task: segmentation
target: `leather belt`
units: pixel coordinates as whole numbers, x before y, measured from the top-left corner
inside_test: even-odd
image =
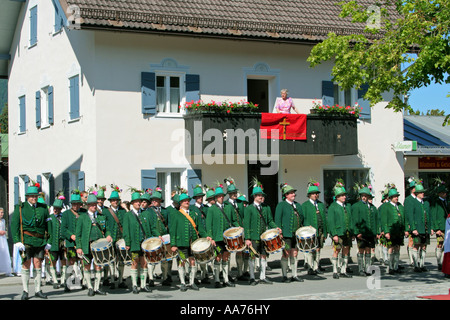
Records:
[[[25,231],[23,233],[29,236],[34,237],[40,238],[44,238],[44,234],[40,234],[35,232]]]

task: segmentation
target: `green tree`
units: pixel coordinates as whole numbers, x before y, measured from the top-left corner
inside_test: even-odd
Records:
[[[351,17],[353,23],[361,23],[365,25],[364,33],[349,35],[338,35],[329,32],[327,39],[314,46],[308,59],[312,68],[325,61],[334,60],[334,66],[332,70],[332,77],[340,86],[346,89],[354,87],[359,88],[364,84],[368,84],[369,88],[364,98],[370,101],[372,106],[383,100],[382,93],[391,92],[395,95],[386,107],[398,111],[411,108],[401,99],[404,95],[414,89],[434,83],[441,84],[450,82],[450,46],[449,42],[450,18],[450,0],[381,0],[374,2],[375,6],[368,7],[366,0],[362,6],[356,1],[345,1],[338,3],[341,7],[340,18]],[[450,114],[447,113],[443,125],[450,125]],[[402,71],[401,65],[409,65]]]
[[[0,133],[8,133],[8,104],[6,103],[0,115]]]

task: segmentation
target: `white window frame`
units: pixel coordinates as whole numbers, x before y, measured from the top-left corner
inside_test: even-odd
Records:
[[[20,202],[24,202],[26,201],[25,192],[26,185],[25,182],[25,177],[27,177],[28,176],[24,174],[20,174],[22,175],[19,175],[19,200]]]
[[[78,178],[80,170],[70,170],[69,173],[69,195],[72,190],[78,189]],[[82,191],[84,190],[79,190]]]
[[[185,168],[156,168],[156,184],[163,188],[164,193],[163,196],[164,202],[163,206],[169,206],[172,202],[171,198],[172,186],[172,173],[180,173],[180,187],[187,189],[186,184],[187,186],[187,172]],[[164,174],[165,185],[161,186],[158,182],[159,182],[159,178],[158,178],[160,174]]]
[[[338,84],[334,83],[334,86],[338,88],[338,101],[336,101],[336,97],[334,94],[334,105],[338,104],[340,106],[353,106],[357,103],[358,99],[358,91],[354,88],[346,89],[342,89]],[[346,104],[345,101],[345,95],[349,90],[350,92],[350,104]]]
[[[177,115],[182,116],[184,113],[184,108],[178,109],[179,105],[184,105],[185,101],[186,92],[185,91],[185,85],[186,73],[178,72],[155,72],[155,84],[157,104],[156,109],[157,107],[157,115],[168,115],[173,116]],[[177,112],[170,112],[170,77],[179,77],[179,101],[177,108]],[[158,98],[158,87],[157,85],[158,81],[158,77],[165,77],[165,87],[166,99],[164,109],[164,111],[159,111]]]
[[[68,111],[67,109],[68,115],[68,122],[70,123],[79,121],[81,117],[81,74],[77,73],[76,74],[70,75],[67,80],[68,98]],[[71,106],[71,96],[70,83],[70,79],[77,77],[78,77],[78,113],[79,113],[78,117],[73,118],[72,119],[70,114]]]
[[[18,135],[25,134],[27,130],[26,120],[26,99],[26,95],[22,95],[18,97]],[[25,118],[25,122],[24,120],[25,126],[25,130],[23,131],[21,131],[21,124],[20,126],[22,114],[20,106],[20,100],[23,96],[25,105],[24,112],[25,114],[23,115]]]
[[[41,125],[40,129],[44,129],[50,127],[49,118],[49,105],[48,92],[49,86],[46,86],[40,89],[41,95],[40,94],[41,104]]]

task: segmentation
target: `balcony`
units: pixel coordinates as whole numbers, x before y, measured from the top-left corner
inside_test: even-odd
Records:
[[[206,151],[218,154],[232,154],[237,155],[261,153],[261,150],[267,154],[294,155],[354,155],[358,153],[357,124],[357,118],[349,116],[336,116],[308,114],[306,128],[307,140],[274,140],[260,139],[259,131],[261,122],[261,114],[257,113],[237,114],[209,113],[194,113],[185,115],[185,129],[189,134],[186,138],[186,156],[200,155]]]

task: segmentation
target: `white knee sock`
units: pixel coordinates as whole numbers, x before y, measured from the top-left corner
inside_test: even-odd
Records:
[[[229,273],[229,268],[228,270],[229,265],[228,261],[223,261],[222,259],[222,271],[223,275],[224,283],[228,283],[229,281],[228,275]]]
[[[338,257],[332,257],[331,260],[333,267],[333,273],[338,273]]]
[[[154,275],[153,277],[155,267],[156,266],[152,264],[148,264],[148,276],[150,280],[154,280]]]
[[[215,282],[220,282],[220,267],[221,263],[217,261],[214,261],[214,274]]]
[[[181,284],[184,285],[185,285],[185,267],[183,266],[178,266],[178,272]]]
[[[288,262],[288,258],[286,257],[281,257],[280,262],[281,266],[282,274],[283,277],[287,277]]]
[[[22,279],[23,291],[28,292],[29,292],[29,287],[30,271],[31,270],[27,269],[22,268],[22,273],[21,277]]]
[[[265,271],[266,273],[267,261],[265,258],[261,258],[260,261],[260,280],[264,280],[266,278]]]
[[[141,288],[144,288],[146,286],[146,282],[148,273],[148,268],[141,268],[140,278],[141,282],[140,284]]]
[[[132,285],[133,287],[137,287],[138,271],[137,269],[131,269],[130,272],[131,279],[132,281]]]
[[[34,286],[35,284],[35,292],[39,292],[41,289],[41,268],[36,268],[35,271]]]
[[[249,271],[250,277],[251,279],[255,279],[255,268],[254,263],[255,265],[255,259],[250,258],[248,262],[249,264]]]
[[[97,271],[96,269],[95,274],[94,291],[95,291],[99,290],[100,286],[100,284],[102,276],[102,270]]]
[[[289,257],[290,265],[290,266],[292,274],[293,277],[297,277],[297,261],[296,257],[292,256]]]
[[[195,278],[196,278],[197,270],[197,266],[192,266],[194,267],[191,267],[190,277],[189,281],[190,285],[194,284]]]

